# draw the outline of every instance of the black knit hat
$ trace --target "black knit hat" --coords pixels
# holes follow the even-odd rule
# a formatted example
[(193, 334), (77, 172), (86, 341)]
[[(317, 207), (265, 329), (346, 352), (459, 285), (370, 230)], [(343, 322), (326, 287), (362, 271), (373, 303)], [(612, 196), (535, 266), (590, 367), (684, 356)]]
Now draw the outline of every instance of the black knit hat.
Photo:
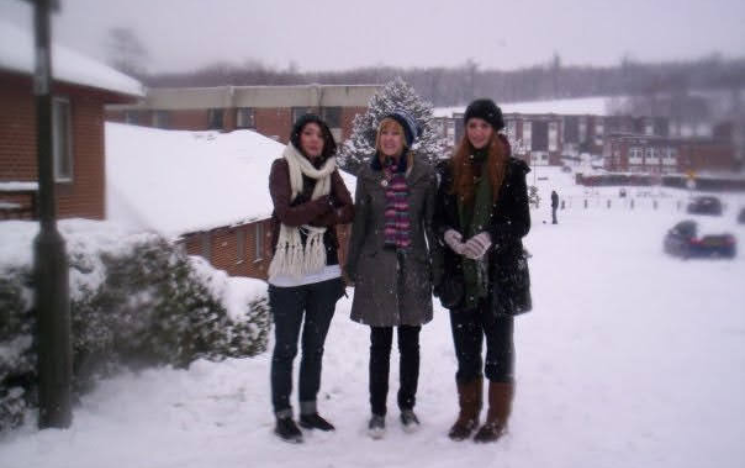
[(290, 136), (290, 140), (292, 144), (299, 152), (304, 153), (300, 145), (300, 135), (304, 127), (309, 123), (316, 123), (321, 129), (324, 141), (323, 151), (321, 157), (324, 161), (335, 154), (337, 149), (337, 146), (328, 126), (320, 117), (314, 114), (305, 114), (298, 118), (298, 119), (294, 125)]
[(490, 99), (483, 98), (485, 99), (477, 99), (470, 103), (465, 112), (464, 119), (464, 124), (467, 124), (468, 120), (472, 118), (480, 118), (487, 122), (497, 131), (502, 130), (505, 126), (501, 109)]

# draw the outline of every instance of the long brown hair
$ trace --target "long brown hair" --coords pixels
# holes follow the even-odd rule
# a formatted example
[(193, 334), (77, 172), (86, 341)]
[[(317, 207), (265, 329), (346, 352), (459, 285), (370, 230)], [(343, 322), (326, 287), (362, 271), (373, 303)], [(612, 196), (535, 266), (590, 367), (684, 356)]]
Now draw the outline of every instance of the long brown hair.
[[(474, 197), (475, 187), (473, 169), (470, 158), (475, 150), (468, 139), (467, 135), (464, 135), (451, 160), (453, 172), (453, 184), (451, 188), (451, 193), (456, 194), (463, 203), (471, 203)], [(498, 194), (505, 177), (506, 165), (509, 154), (509, 149), (495, 130), (488, 144), (488, 156), (482, 168), (482, 174), (485, 169), (492, 188), (493, 203), (497, 201)]]

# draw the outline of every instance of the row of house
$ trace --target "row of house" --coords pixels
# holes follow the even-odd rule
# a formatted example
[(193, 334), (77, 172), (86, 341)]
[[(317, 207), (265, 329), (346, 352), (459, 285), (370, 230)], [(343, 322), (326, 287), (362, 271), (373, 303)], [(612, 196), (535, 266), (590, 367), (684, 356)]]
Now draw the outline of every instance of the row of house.
[[(742, 166), (742, 159), (733, 143), (731, 124), (723, 124), (710, 128), (688, 128), (662, 117), (645, 117), (540, 113), (531, 114), (512, 112), (504, 112), (505, 132), (512, 145), (513, 154), (534, 166), (545, 165), (559, 166), (578, 160), (581, 154), (603, 156), (603, 168), (614, 171), (629, 171), (658, 173), (700, 171), (720, 171), (733, 170)], [(456, 111), (450, 116), (438, 116), (435, 120), (435, 130), (452, 147), (461, 140), (464, 132), (463, 123), (463, 112)], [(710, 133), (709, 137), (697, 136)]]
[(287, 143), (292, 125), (302, 114), (313, 113), (321, 116), (328, 124), (337, 142), (341, 142), (351, 134), (354, 116), (365, 111), (370, 98), (381, 88), (376, 85), (315, 85), (290, 86), (224, 86), (204, 88), (160, 88), (150, 89), (146, 97), (135, 103), (114, 104), (106, 107), (107, 120), (164, 129), (187, 130), (216, 130), (227, 132), (239, 129), (250, 129), (283, 143)]
[(604, 167), (607, 171), (655, 174), (694, 173), (702, 171), (721, 172), (732, 171), (738, 167), (734, 157), (734, 146), (725, 140), (706, 138), (674, 138), (633, 134), (616, 133), (607, 136), (603, 149), (603, 159)]

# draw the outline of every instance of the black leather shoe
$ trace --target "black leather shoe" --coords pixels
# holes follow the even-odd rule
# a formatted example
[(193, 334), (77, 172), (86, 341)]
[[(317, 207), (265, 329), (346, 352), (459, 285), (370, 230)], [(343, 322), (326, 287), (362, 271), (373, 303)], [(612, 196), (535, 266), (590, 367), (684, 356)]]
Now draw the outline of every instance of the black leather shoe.
[(335, 427), (317, 413), (311, 414), (304, 414), (300, 416), (300, 427), (307, 429), (318, 429), (324, 431), (334, 431)]
[(299, 443), (303, 442), (303, 438), (302, 433), (291, 417), (286, 417), (282, 418), (277, 418), (276, 425), (274, 432), (284, 441), (292, 443)]

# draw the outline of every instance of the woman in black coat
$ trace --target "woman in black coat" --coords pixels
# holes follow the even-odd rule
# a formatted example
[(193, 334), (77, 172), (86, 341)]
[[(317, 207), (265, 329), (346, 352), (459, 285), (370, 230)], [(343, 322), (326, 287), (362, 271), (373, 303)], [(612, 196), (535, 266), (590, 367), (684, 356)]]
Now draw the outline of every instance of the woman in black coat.
[[(488, 398), (489, 407), (485, 423), (477, 432), (475, 440), (481, 442), (495, 441), (505, 432), (514, 393), (514, 369), (513, 316), (531, 310), (530, 285), (526, 257), (521, 240), (531, 228), (526, 179), (526, 175), (530, 170), (524, 162), (510, 156), (510, 147), (506, 138), (498, 133), (504, 126), (501, 110), (490, 99), (479, 99), (469, 105), (464, 116), (465, 134), (453, 157), (439, 165), (440, 180), (434, 222), (440, 241), (446, 246), (443, 250), (444, 280), (438, 286), (436, 291), (445, 307), (450, 309), (451, 324), (458, 365), (456, 377), (461, 413), (448, 434), (454, 441), (469, 438), (478, 425), (482, 401), (484, 374), (489, 381)], [(486, 337), (486, 358), (482, 360), (482, 343)]]

